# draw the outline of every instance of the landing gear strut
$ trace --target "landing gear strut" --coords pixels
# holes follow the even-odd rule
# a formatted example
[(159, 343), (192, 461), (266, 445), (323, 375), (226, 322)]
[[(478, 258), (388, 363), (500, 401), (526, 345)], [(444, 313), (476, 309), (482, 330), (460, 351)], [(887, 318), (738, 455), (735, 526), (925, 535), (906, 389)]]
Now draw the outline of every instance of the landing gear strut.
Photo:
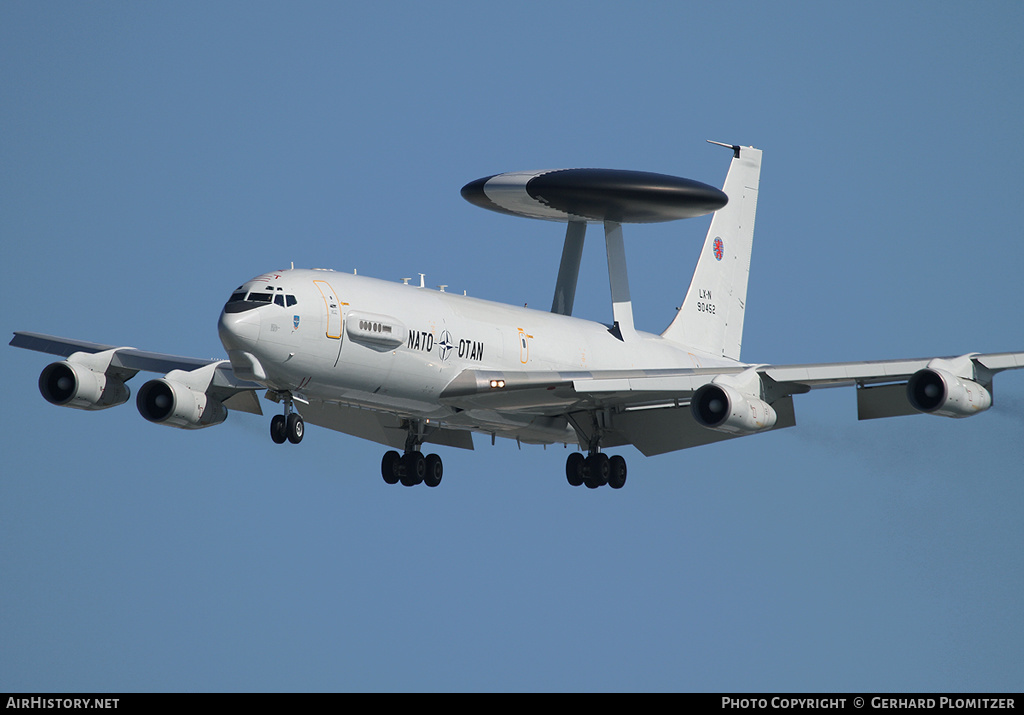
[(386, 483), (393, 484), (400, 482), (405, 486), (414, 486), (421, 483), (433, 488), (440, 484), (443, 474), (443, 463), (441, 457), (435, 454), (423, 455), (420, 449), (424, 435), (424, 426), (422, 422), (409, 422), (404, 455), (394, 450), (387, 451), (382, 459), (381, 468), (383, 478)]

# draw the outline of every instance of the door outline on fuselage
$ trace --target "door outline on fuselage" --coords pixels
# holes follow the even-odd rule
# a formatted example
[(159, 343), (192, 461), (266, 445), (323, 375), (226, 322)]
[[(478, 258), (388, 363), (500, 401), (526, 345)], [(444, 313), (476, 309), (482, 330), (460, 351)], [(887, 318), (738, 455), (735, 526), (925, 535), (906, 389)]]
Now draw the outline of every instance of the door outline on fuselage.
[(325, 328), (325, 336), (330, 339), (339, 341), (338, 351), (335, 357), (334, 365), (337, 366), (340, 356), (343, 333), (343, 326), (342, 303), (331, 285), (326, 280), (314, 280), (313, 282), (323, 298), (326, 312), (327, 320)]

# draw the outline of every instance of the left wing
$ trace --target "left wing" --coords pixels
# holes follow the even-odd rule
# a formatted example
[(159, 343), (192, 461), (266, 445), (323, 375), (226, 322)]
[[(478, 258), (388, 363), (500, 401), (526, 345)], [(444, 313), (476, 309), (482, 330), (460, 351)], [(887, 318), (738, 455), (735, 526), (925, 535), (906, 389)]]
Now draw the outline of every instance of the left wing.
[(647, 456), (741, 436), (796, 425), (792, 396), (820, 388), (857, 386), (859, 420), (922, 413), (953, 417), (971, 416), (991, 407), (993, 376), (1002, 370), (1024, 368), (1024, 352), (962, 355), (955, 357), (795, 365), (738, 365), (734, 368), (666, 369), (597, 371), (503, 371), (465, 370), (441, 394), (442, 402), (462, 410), (520, 411), (525, 414), (566, 415), (583, 445), (589, 443), (595, 430), (601, 431), (601, 444), (608, 447), (631, 443)]

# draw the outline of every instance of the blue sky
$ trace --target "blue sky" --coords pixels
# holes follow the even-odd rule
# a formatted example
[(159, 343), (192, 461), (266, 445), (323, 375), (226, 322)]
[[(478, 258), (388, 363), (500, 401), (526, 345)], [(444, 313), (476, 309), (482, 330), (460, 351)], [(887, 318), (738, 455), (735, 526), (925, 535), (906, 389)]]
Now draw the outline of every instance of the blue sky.
[[(910, 357), (1024, 349), (1021, 316), (1024, 71), (1021, 3), (366, 3), (44, 3), (0, 4), (0, 245), (4, 266), (2, 326), (193, 356), (223, 357), (215, 329), (219, 308), (235, 285), (285, 265), (327, 267), (394, 280), (424, 272), (429, 285), (511, 303), (549, 306), (563, 237), (560, 226), (479, 211), (458, 196), (464, 182), (501, 171), (584, 166), (665, 172), (720, 185), (730, 156), (704, 139), (758, 146), (764, 159), (743, 356), (747, 361), (783, 363)], [(389, 487), (379, 477), (380, 446), (311, 426), (300, 447), (273, 445), (264, 419), (236, 413), (222, 426), (192, 433), (153, 426), (130, 405), (94, 414), (48, 406), (35, 386), (47, 356), (4, 348), (7, 408), (0, 416), (0, 691), (408, 690), (1019, 691), (1024, 673), (1024, 519), (1024, 373), (998, 377), (993, 410), (970, 421), (915, 416), (858, 424), (852, 390), (825, 391), (796, 399), (798, 428), (646, 459), (629, 448), (629, 482), (623, 491), (572, 489), (563, 477), (565, 450), (478, 441), (476, 451), (443, 450), (446, 478), (440, 489)], [(626, 228), (626, 247), (637, 327), (660, 332), (684, 294), (708, 222), (700, 220)], [(575, 314), (607, 321), (610, 311), (603, 244), (591, 234), (584, 256)]]

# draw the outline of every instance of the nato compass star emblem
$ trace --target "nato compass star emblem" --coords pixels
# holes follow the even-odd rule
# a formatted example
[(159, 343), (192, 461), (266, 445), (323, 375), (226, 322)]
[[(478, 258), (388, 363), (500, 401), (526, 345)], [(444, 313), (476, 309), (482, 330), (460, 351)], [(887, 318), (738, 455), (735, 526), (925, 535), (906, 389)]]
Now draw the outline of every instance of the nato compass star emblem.
[(442, 332), (440, 340), (438, 344), (439, 348), (439, 356), (441, 361), (446, 361), (450, 355), (451, 351), (454, 346), (449, 331), (446, 330)]

